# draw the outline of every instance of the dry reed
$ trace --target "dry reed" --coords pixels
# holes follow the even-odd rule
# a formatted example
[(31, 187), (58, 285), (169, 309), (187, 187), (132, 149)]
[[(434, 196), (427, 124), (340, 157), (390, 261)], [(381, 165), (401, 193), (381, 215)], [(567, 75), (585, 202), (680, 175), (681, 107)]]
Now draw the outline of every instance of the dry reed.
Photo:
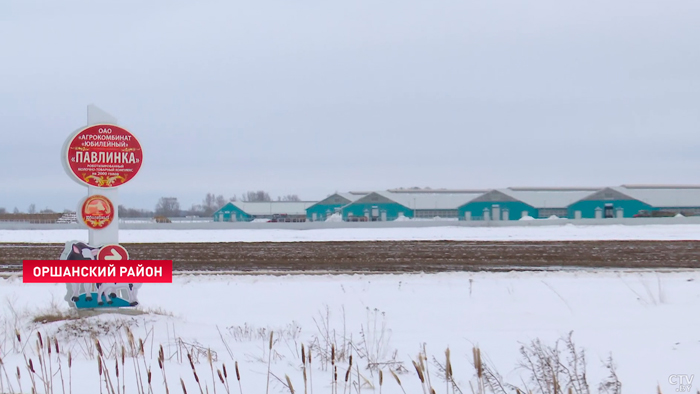
[(204, 394), (204, 392), (201, 385), (200, 380), (196, 371), (196, 369), (191, 355), (188, 351), (187, 353), (187, 357), (193, 373), (193, 375), (198, 386), (200, 390), (200, 394)]
[(26, 354), (25, 357), (25, 363), (26, 363), (32, 385), (32, 392), (37, 392), (36, 387), (36, 383), (35, 376), (36, 372), (33, 365), (32, 359), (30, 357), (27, 362)]
[(481, 353), (479, 347), (473, 347), (473, 364), (476, 371), (477, 377), (477, 388), (479, 394), (485, 394), (485, 385), (483, 373), (483, 366), (481, 358)]
[(399, 386), (404, 394), (406, 394), (406, 392), (403, 386), (402, 385), (401, 381), (399, 377), (394, 371), (390, 369), (390, 373), (392, 374), (396, 381)]
[(424, 394), (428, 394), (427, 393), (425, 385), (425, 378), (423, 373), (422, 368), (415, 360), (412, 360), (412, 363), (415, 369), (421, 383), (421, 387), (423, 391)]
[[(4, 380), (1, 373), (0, 376), (0, 392), (5, 392), (4, 385)], [(1, 355), (0, 356), (0, 367), (2, 367), (4, 371), (4, 365)], [(8, 380), (8, 384), (10, 384), (9, 379)]]
[(286, 380), (288, 388), (290, 392), (290, 394), (295, 394), (292, 383), (288, 375), (285, 375)]
[(216, 382), (214, 372), (211, 349), (209, 347), (207, 350), (207, 356), (208, 362), (210, 366), (212, 379), (213, 390), (214, 394), (216, 394)]
[(181, 385), (183, 392), (183, 394), (187, 394), (187, 392), (185, 384), (182, 378), (180, 378)]
[(120, 375), (119, 374), (119, 366), (118, 357), (119, 356), (115, 355), (115, 375), (117, 382), (117, 394), (120, 394), (121, 390), (119, 384)]
[(102, 361), (100, 356), (97, 357), (98, 367), (99, 379), (98, 379), (100, 391), (101, 394), (103, 392), (102, 387)]
[(72, 355), (71, 351), (69, 351), (68, 356), (68, 365), (69, 373), (68, 371), (69, 377), (69, 394), (73, 393), (72, 392)]
[(348, 383), (352, 370), (352, 355), (350, 355), (349, 358), (349, 365), (345, 375), (344, 383), (345, 381), (344, 388), (344, 394), (346, 393), (348, 385)]
[(268, 356), (267, 380), (266, 389), (266, 394), (269, 394), (269, 387), (271, 368), (271, 358), (272, 354), (273, 338), (273, 331), (270, 331), (269, 343)]
[(312, 363), (312, 354), (311, 347), (309, 347), (308, 357), (309, 373), (309, 384), (310, 394), (313, 394), (313, 389), (312, 370), (313, 372)]
[(238, 363), (239, 362), (235, 361), (234, 366), (235, 372), (239, 387), (239, 393), (242, 394), (241, 377), (239, 370)]
[(333, 366), (332, 387), (332, 392), (334, 387), (335, 388), (334, 390), (335, 394), (337, 394), (337, 377), (338, 379), (337, 370), (337, 366)]
[(335, 345), (331, 343), (331, 370), (335, 372), (334, 373), (331, 377), (331, 391), (333, 392), (337, 392), (337, 369), (335, 366)]
[[(123, 374), (124, 375), (125, 375), (126, 371), (125, 366), (125, 348), (122, 344), (121, 349), (121, 362)], [(126, 394), (125, 383), (125, 376), (124, 376), (122, 378), (122, 394)]]
[(19, 366), (17, 366), (16, 369), (16, 378), (17, 380), (20, 393), (24, 392), (23, 391), (21, 383), (21, 375)]
[(307, 377), (306, 362), (306, 357), (304, 344), (302, 342), (301, 346), (301, 350), (302, 368), (304, 387), (304, 394), (308, 393)]
[(60, 348), (59, 343), (57, 338), (54, 338), (54, 342), (55, 346), (56, 356), (58, 364), (59, 373), (61, 381), (62, 393), (63, 394), (65, 394), (65, 387), (64, 378), (60, 356)]

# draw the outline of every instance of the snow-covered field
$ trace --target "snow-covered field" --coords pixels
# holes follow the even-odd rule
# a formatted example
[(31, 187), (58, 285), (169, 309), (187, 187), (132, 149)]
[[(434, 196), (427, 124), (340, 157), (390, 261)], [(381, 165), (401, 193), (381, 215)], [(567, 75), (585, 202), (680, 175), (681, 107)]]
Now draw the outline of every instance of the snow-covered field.
[[(635, 226), (613, 225), (581, 226), (568, 224), (563, 226), (509, 227), (457, 227), (391, 228), (322, 229), (306, 230), (263, 229), (191, 230), (120, 230), (120, 242), (131, 243), (176, 242), (246, 242), (345, 241), (406, 240), (485, 240), (502, 241), (589, 240), (700, 240), (700, 225), (694, 224), (666, 225), (639, 225)], [(0, 230), (0, 242), (62, 243), (72, 240), (83, 240), (87, 238), (87, 230)]]
[[(128, 322), (136, 337), (145, 339), (145, 363), (152, 368), (154, 393), (165, 393), (157, 361), (158, 345), (164, 345), (168, 384), (172, 393), (181, 392), (180, 377), (191, 394), (199, 391), (186, 357), (176, 353), (184, 348), (177, 340), (215, 350), (214, 369), (226, 363), (231, 392), (239, 393), (233, 370), (234, 360), (239, 363), (243, 393), (263, 393), (266, 389), (269, 329), (276, 333), (270, 372), (284, 381), (287, 374), (298, 393), (305, 392), (298, 347), (315, 343), (310, 378), (315, 393), (330, 393), (331, 373), (324, 371), (321, 353), (326, 351), (326, 323), (333, 341), (343, 350), (344, 337), (355, 345), (353, 362), (376, 390), (364, 383), (362, 393), (378, 392), (378, 375), (367, 370), (368, 356), (379, 362), (392, 362), (394, 352), (408, 372), (399, 375), (406, 393), (423, 392), (412, 364), (424, 342), (427, 346), (428, 366), (436, 393), (447, 392), (432, 356), (444, 363), (444, 349), (451, 348), (454, 377), (464, 393), (470, 393), (469, 381), (476, 382), (471, 364), (472, 346), (479, 345), (484, 360), (502, 375), (503, 380), (521, 387), (528, 374), (518, 367), (520, 346), (538, 338), (547, 346), (572, 331), (575, 345), (585, 350), (591, 392), (597, 392), (598, 383), (608, 374), (601, 364), (612, 352), (624, 394), (656, 393), (657, 383), (666, 394), (679, 388), (668, 383), (670, 374), (700, 375), (700, 272), (640, 273), (599, 272), (461, 273), (426, 275), (283, 276), (177, 276), (173, 284), (144, 285), (139, 295), (144, 308), (174, 315), (100, 316), (73, 322), (58, 322), (42, 325), (28, 321), (54, 301), (66, 310), (65, 285), (22, 284), (19, 278), (0, 280), (0, 299), (3, 303), (0, 341), (2, 360), (16, 391), (15, 366), (22, 365), (22, 386), (27, 393), (32, 385), (22, 357), (11, 350), (17, 346), (12, 327), (20, 327), (24, 343), (31, 342), (26, 351), (39, 369), (33, 348), (38, 328), (44, 336), (58, 335), (62, 348), (62, 369), (67, 383), (66, 353), (70, 348), (74, 357), (72, 371), (73, 393), (98, 394), (97, 360), (87, 360), (92, 352), (88, 330), (97, 328), (105, 353), (126, 336), (107, 331), (118, 323)], [(196, 366), (204, 392), (213, 393), (211, 372), (205, 356), (199, 354)], [(132, 360), (126, 360), (126, 392), (137, 393)], [(403, 393), (385, 367), (382, 393)], [(338, 361), (339, 392), (343, 392), (347, 360)], [(285, 392), (284, 386), (274, 377), (270, 377), (270, 392)], [(106, 364), (114, 381), (114, 354)], [(61, 392), (58, 374), (54, 380), (54, 393)], [(226, 392), (216, 376), (218, 394)], [(54, 373), (57, 367), (56, 354), (52, 353)], [(139, 358), (145, 384), (144, 362)], [(700, 388), (697, 378), (691, 393)]]

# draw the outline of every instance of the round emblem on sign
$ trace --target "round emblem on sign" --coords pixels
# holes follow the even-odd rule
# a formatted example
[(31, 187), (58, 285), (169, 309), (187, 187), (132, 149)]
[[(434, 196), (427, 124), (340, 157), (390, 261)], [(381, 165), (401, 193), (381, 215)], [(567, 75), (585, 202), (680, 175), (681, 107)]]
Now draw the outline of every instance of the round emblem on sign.
[(103, 229), (110, 225), (114, 219), (115, 214), (113, 204), (107, 197), (99, 195), (93, 195), (86, 198), (81, 205), (79, 211), (81, 220), (89, 229)]
[(140, 143), (130, 132), (123, 128), (115, 125), (101, 124), (87, 127), (77, 131), (66, 141), (63, 151), (63, 163), (68, 175), (81, 184), (96, 187), (108, 188), (121, 186), (131, 180), (139, 172), (142, 162), (142, 149)]

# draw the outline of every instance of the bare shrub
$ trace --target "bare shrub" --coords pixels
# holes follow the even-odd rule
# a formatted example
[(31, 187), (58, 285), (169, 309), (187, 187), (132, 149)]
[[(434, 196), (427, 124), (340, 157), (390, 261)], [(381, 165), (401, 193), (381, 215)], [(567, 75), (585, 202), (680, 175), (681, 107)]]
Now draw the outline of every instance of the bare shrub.
[(234, 341), (239, 342), (265, 340), (269, 338), (269, 331), (275, 331), (275, 341), (285, 340), (290, 341), (294, 341), (298, 340), (301, 334), (301, 327), (296, 322), (292, 321), (292, 322), (283, 327), (275, 328), (273, 329), (269, 327), (258, 327), (245, 323), (241, 326), (232, 326), (226, 327), (226, 330), (229, 335)]
[(366, 359), (367, 367), (370, 371), (376, 371), (385, 367), (388, 367), (396, 371), (402, 372), (406, 371), (402, 362), (397, 361), (397, 350), (390, 347), (390, 342), (393, 331), (387, 328), (386, 314), (376, 309), (366, 308), (366, 325), (362, 325), (360, 333), (361, 340), (357, 349), (358, 356)]
[(621, 383), (618, 378), (615, 365), (613, 361), (612, 354), (604, 361), (603, 365), (608, 371), (608, 376), (600, 383), (598, 388), (599, 394), (621, 394)]
[(320, 360), (320, 364), (323, 370), (328, 370), (329, 363), (332, 367), (336, 361), (343, 363), (347, 362), (347, 359), (350, 353), (350, 340), (346, 334), (344, 308), (343, 311), (343, 329), (340, 338), (340, 344), (338, 341), (338, 333), (336, 329), (332, 327), (330, 321), (331, 317), (330, 308), (326, 305), (324, 311), (318, 311), (318, 317), (313, 318), (317, 331), (312, 340), (309, 346), (309, 351), (315, 354), (317, 360)]
[[(298, 343), (302, 329), (297, 323), (293, 321), (285, 326), (279, 328), (259, 327), (246, 323), (241, 326), (230, 326), (225, 329), (226, 336), (220, 332), (220, 337), (231, 357), (233, 360), (233, 354), (229, 342), (231, 340), (235, 342), (248, 342), (261, 341), (262, 345), (262, 355), (245, 354), (248, 359), (253, 361), (264, 362), (271, 356), (273, 361), (280, 360), (286, 358), (283, 354), (274, 349), (270, 349), (266, 344), (270, 337), (270, 333), (274, 332), (273, 345), (284, 345), (292, 355), (298, 356)], [(271, 355), (266, 354), (268, 351), (272, 351)]]
[(576, 348), (573, 339), (573, 331), (567, 337), (557, 340), (553, 346), (544, 345), (539, 339), (535, 339), (528, 345), (524, 345), (520, 347), (521, 360), (518, 366), (529, 372), (532, 388), (526, 387), (524, 389), (511, 386), (512, 388), (525, 392), (531, 391), (538, 394), (560, 394), (568, 391), (577, 394), (590, 394), (590, 389), (586, 377), (586, 363), (584, 350)]

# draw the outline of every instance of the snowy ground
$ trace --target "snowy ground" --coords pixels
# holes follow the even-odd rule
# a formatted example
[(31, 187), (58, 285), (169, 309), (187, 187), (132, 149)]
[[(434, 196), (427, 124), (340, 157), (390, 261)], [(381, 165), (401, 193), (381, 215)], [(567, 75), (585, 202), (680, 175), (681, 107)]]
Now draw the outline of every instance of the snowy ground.
[[(700, 240), (700, 225), (692, 224), (668, 225), (640, 225), (636, 226), (614, 225), (580, 226), (568, 224), (560, 226), (522, 227), (456, 227), (394, 228), (321, 229), (307, 230), (240, 229), (212, 230), (120, 230), (120, 242), (131, 243), (176, 242), (247, 242), (346, 241), (405, 240), (491, 240), (495, 241), (596, 240)], [(87, 240), (87, 230), (0, 230), (0, 242), (63, 243), (72, 240)]]
[[(231, 392), (239, 392), (233, 373), (234, 360), (239, 361), (243, 393), (263, 393), (266, 388), (269, 329), (276, 332), (270, 372), (284, 380), (288, 374), (297, 392), (304, 392), (298, 345), (316, 342), (321, 345), (313, 354), (311, 379), (315, 393), (330, 392), (330, 373), (323, 371), (321, 351), (325, 351), (325, 323), (327, 310), (331, 334), (342, 351), (344, 335), (356, 345), (354, 363), (361, 365), (360, 373), (376, 386), (379, 378), (366, 369), (368, 353), (379, 361), (391, 361), (393, 352), (409, 372), (399, 375), (407, 393), (423, 392), (411, 362), (424, 342), (427, 346), (431, 379), (438, 394), (447, 392), (431, 356), (443, 362), (445, 348), (450, 346), (455, 377), (463, 392), (470, 392), (469, 381), (476, 382), (471, 364), (472, 345), (480, 346), (485, 360), (509, 382), (523, 387), (524, 370), (517, 369), (520, 345), (538, 338), (549, 345), (572, 330), (576, 345), (586, 350), (589, 382), (593, 393), (607, 373), (600, 363), (612, 353), (625, 394), (656, 393), (657, 383), (666, 394), (679, 387), (668, 384), (670, 374), (700, 374), (700, 313), (700, 271), (664, 273), (620, 273), (608, 272), (461, 273), (426, 275), (318, 276), (180, 276), (172, 284), (144, 285), (138, 297), (147, 309), (173, 313), (173, 317), (153, 314), (129, 317), (101, 316), (68, 323), (32, 324), (28, 320), (55, 300), (65, 310), (65, 285), (28, 285), (17, 279), (0, 280), (0, 299), (3, 303), (0, 340), (5, 367), (16, 389), (13, 370), (25, 361), (11, 349), (17, 345), (12, 326), (20, 327), (28, 356), (38, 360), (31, 349), (37, 337), (33, 330), (38, 327), (44, 336), (58, 333), (63, 349), (63, 371), (66, 375), (65, 353), (70, 347), (75, 358), (72, 369), (73, 393), (98, 393), (97, 360), (89, 360), (89, 336), (76, 328), (98, 327), (98, 322), (129, 322), (137, 338), (145, 339), (145, 361), (153, 370), (153, 392), (165, 393), (157, 363), (158, 344), (164, 345), (168, 383), (172, 393), (181, 392), (179, 378), (183, 379), (190, 393), (199, 392), (186, 358), (178, 362), (178, 336), (186, 343), (195, 343), (216, 351), (215, 369), (227, 364)], [(213, 394), (211, 372), (204, 356), (195, 364), (202, 383)], [(121, 340), (104, 325), (99, 330), (105, 352)], [(403, 392), (385, 368), (383, 394)], [(133, 366), (127, 358), (127, 392), (136, 393)], [(347, 360), (338, 363), (339, 392), (343, 392)], [(284, 386), (272, 376), (270, 392), (284, 392)], [(22, 385), (26, 393), (31, 385), (26, 369), (22, 369)], [(114, 381), (114, 355), (108, 364)], [(60, 393), (60, 380), (54, 380), (54, 392)], [(226, 392), (216, 377), (218, 393)], [(367, 383), (361, 392), (373, 392)], [(700, 388), (697, 378), (691, 393)]]

